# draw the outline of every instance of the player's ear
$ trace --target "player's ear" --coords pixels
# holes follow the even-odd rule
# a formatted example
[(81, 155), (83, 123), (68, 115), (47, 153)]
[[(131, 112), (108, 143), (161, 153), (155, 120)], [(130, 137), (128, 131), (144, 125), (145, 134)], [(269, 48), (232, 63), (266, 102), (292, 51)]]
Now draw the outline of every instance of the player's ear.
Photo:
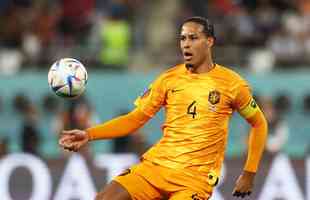
[(212, 37), (207, 37), (207, 45), (209, 48), (213, 46), (214, 42), (214, 38)]

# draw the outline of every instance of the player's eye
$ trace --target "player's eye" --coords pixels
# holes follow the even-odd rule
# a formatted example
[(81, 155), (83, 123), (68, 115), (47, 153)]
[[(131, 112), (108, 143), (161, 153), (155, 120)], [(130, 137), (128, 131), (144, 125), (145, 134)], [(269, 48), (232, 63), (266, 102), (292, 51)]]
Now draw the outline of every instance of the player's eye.
[(190, 40), (194, 40), (198, 39), (198, 36), (196, 35), (190, 35), (189, 38)]
[(183, 41), (187, 38), (183, 35), (181, 35), (179, 39), (182, 41)]

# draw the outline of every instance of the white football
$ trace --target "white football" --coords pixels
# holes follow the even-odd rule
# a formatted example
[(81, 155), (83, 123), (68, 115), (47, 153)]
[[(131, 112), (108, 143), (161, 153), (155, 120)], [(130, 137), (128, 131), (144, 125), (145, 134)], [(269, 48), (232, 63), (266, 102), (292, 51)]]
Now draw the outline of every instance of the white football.
[(79, 61), (75, 59), (71, 58), (63, 58), (56, 61), (51, 67), (48, 73), (48, 83), (53, 92), (57, 95), (61, 97), (68, 98), (75, 98), (81, 95), (84, 91), (86, 87), (88, 76), (87, 72), (83, 64)]

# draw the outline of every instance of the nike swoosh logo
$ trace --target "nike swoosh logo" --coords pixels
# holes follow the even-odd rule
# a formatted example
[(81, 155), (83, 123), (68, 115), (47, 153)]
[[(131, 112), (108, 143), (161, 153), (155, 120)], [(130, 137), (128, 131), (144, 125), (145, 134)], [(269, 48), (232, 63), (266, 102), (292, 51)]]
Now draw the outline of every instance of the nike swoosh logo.
[(172, 89), (171, 92), (173, 93), (178, 92), (183, 90), (185, 89)]

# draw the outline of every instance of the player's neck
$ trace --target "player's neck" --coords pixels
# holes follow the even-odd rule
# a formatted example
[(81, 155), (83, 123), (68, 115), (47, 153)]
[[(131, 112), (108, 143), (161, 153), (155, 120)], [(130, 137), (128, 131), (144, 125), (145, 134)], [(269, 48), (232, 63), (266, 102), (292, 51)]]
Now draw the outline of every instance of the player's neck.
[(206, 73), (213, 69), (215, 66), (215, 64), (212, 59), (208, 59), (210, 60), (207, 60), (195, 69), (192, 69), (192, 73), (198, 73), (196, 74)]

